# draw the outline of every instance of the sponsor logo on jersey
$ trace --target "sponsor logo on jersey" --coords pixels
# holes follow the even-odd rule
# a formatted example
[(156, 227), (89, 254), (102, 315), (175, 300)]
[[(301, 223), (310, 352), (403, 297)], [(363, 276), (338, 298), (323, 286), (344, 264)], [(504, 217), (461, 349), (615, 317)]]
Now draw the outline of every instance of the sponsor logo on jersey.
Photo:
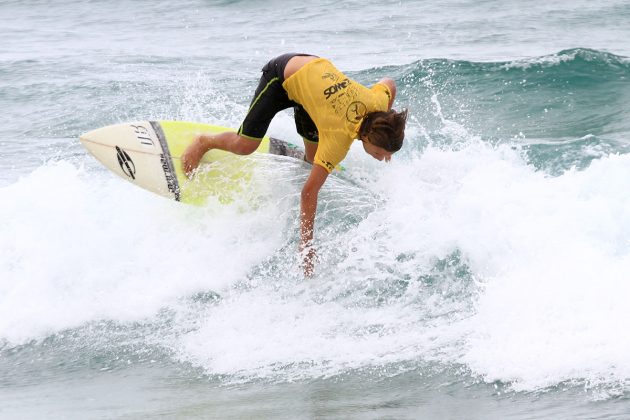
[(367, 113), (367, 107), (362, 101), (356, 101), (351, 103), (348, 107), (346, 111), (346, 117), (349, 122), (354, 123), (358, 123)]
[(350, 80), (346, 78), (342, 81), (334, 84), (326, 88), (323, 93), (324, 93), (326, 99), (328, 99), (332, 96), (345, 89), (351, 84)]

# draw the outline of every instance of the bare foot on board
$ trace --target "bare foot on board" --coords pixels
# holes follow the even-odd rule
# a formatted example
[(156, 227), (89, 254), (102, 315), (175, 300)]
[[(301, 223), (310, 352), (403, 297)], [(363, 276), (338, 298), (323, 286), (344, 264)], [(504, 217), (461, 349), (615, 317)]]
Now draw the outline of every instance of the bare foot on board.
[(203, 156), (207, 150), (202, 143), (201, 136), (197, 136), (187, 148), (184, 152), (181, 157), (181, 161), (183, 169), (187, 177), (191, 178), (194, 174), (194, 172), (197, 168)]

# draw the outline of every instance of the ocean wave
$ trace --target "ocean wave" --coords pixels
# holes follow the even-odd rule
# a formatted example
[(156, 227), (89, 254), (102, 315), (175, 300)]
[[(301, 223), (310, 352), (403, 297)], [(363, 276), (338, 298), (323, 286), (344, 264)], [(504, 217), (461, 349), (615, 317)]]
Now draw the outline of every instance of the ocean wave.
[(355, 185), (339, 180), (323, 192), (318, 234), (320, 264), (315, 279), (304, 282), (296, 258), (296, 209), (299, 193), (297, 183), (278, 182), (278, 191), (252, 213), (235, 214), (234, 209), (194, 209), (148, 195), (102, 173), (89, 175), (67, 163), (47, 165), (2, 190), (14, 199), (0, 210), (6, 223), (0, 228), (2, 311), (0, 334), (3, 355), (11, 356), (25, 346), (46, 353), (46, 342), (65, 349), (90, 340), (92, 332), (103, 339), (81, 357), (107, 353), (103, 368), (116, 368), (127, 360), (150, 363), (153, 356), (166, 363), (189, 365), (226, 383), (260, 380), (278, 382), (327, 378), (358, 371), (377, 371), (390, 376), (432, 365), (445, 370), (456, 364), (468, 376), (492, 383), (498, 381), (515, 390), (543, 390), (566, 382), (597, 383), (613, 393), (630, 373), (626, 357), (629, 341), (618, 337), (629, 311), (623, 301), (627, 287), (629, 224), (622, 217), (628, 206), (628, 156), (601, 157), (587, 168), (549, 177), (527, 164), (517, 149), (474, 141), (457, 150), (429, 147), (421, 154), (378, 166), (366, 162)]
[[(441, 59), (425, 59), (408, 65), (379, 69), (379, 74), (393, 74), (398, 81), (400, 94), (396, 103), (411, 109), (412, 118), (428, 135), (441, 133), (446, 123), (454, 123), (465, 128), (468, 133), (493, 141), (508, 141), (517, 144), (523, 139), (535, 138), (542, 141), (571, 138), (576, 139), (591, 135), (609, 138), (622, 143), (630, 143), (630, 59), (603, 51), (576, 48), (545, 56), (507, 62), (478, 62)], [(372, 75), (372, 70), (359, 76)], [(440, 142), (450, 141), (448, 137)]]
[(630, 70), (630, 58), (613, 54), (609, 52), (583, 48), (574, 48), (561, 51), (557, 53), (544, 56), (506, 62), (501, 66), (507, 69), (516, 68), (529, 68), (533, 66), (540, 66), (551, 67), (566, 64), (577, 66), (586, 63), (598, 66), (609, 66), (613, 68), (621, 67), (625, 67)]

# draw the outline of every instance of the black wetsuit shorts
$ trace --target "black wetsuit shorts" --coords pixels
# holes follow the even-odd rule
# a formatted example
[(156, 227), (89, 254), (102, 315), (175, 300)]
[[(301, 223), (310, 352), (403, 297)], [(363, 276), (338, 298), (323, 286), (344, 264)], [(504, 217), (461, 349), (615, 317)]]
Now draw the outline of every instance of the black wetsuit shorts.
[(262, 75), (247, 114), (238, 131), (238, 135), (255, 140), (260, 140), (265, 134), (273, 118), (279, 111), (289, 108), (293, 108), (297, 132), (307, 141), (318, 142), (318, 129), (304, 108), (299, 104), (289, 99), (287, 92), (283, 87), (285, 67), (290, 59), (296, 56), (307, 56), (308, 54), (289, 53), (277, 57), (269, 61), (262, 69)]

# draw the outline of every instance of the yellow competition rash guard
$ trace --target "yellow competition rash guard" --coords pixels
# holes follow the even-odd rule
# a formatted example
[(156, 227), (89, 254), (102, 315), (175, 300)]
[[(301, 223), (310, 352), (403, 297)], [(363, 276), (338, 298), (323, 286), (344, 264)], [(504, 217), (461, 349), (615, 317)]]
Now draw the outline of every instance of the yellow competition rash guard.
[(382, 84), (375, 84), (372, 88), (368, 88), (350, 79), (341, 72), (328, 60), (322, 58), (318, 58), (307, 63), (284, 82), (283, 86), (291, 100), (302, 105), (318, 128), (319, 141), (314, 163), (323, 167), (330, 173), (346, 156), (354, 139), (358, 138), (358, 133), (363, 117), (370, 112), (381, 111), (387, 111), (391, 94), (386, 86)]

